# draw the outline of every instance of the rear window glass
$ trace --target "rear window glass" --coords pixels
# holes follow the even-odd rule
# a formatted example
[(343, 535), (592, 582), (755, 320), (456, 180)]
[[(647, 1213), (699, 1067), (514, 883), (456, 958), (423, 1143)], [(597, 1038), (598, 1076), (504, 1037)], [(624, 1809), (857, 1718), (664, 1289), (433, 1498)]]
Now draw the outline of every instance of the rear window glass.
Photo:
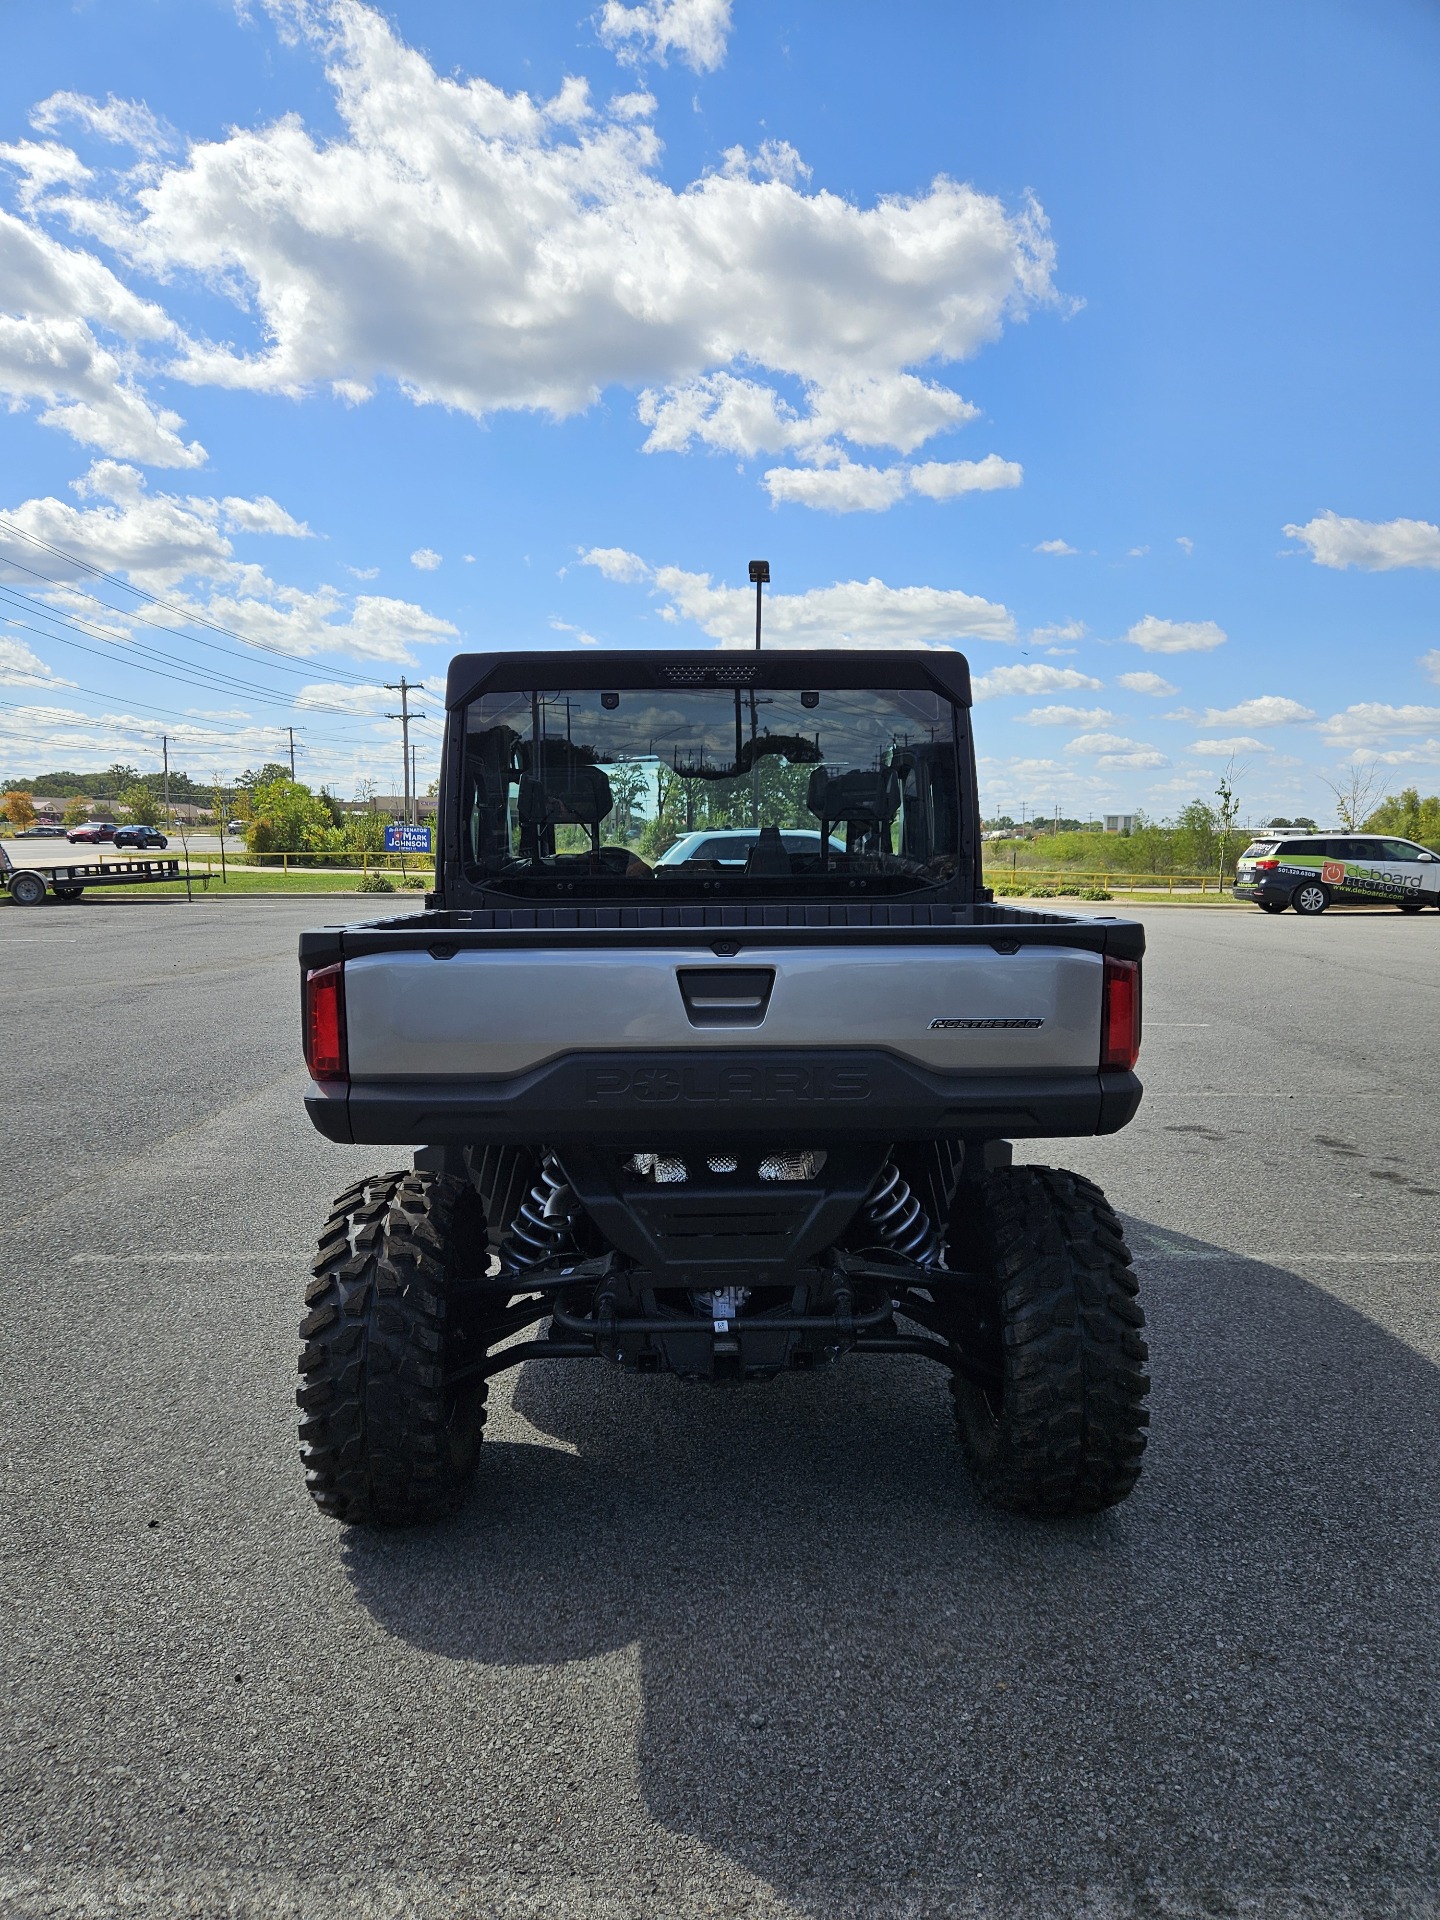
[(1278, 842), (1271, 840), (1262, 840), (1251, 843), (1245, 850), (1240, 858), (1245, 859), (1259, 858), (1267, 856), (1275, 851)]

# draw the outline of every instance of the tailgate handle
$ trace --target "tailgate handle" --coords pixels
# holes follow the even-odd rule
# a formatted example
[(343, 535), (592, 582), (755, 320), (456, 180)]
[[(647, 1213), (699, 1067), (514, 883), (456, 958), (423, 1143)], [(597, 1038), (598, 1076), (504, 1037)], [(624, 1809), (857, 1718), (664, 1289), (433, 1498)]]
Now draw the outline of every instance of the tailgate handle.
[(701, 967), (677, 969), (677, 979), (688, 1019), (696, 1027), (736, 1026), (751, 1027), (760, 1025), (764, 1020), (775, 978), (774, 968)]

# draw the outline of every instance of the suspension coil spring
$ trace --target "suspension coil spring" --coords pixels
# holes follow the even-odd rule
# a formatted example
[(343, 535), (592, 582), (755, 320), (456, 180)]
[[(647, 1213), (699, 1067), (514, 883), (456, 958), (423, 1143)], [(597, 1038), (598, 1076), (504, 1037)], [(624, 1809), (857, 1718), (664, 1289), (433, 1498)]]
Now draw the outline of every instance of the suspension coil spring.
[(871, 1226), (890, 1250), (911, 1260), (924, 1269), (936, 1266), (942, 1251), (942, 1241), (937, 1229), (900, 1174), (893, 1161), (886, 1161), (863, 1204), (864, 1213)]
[(545, 1153), (540, 1173), (512, 1220), (500, 1253), (501, 1272), (517, 1273), (531, 1267), (558, 1260), (578, 1251), (573, 1228), (578, 1202), (553, 1153)]

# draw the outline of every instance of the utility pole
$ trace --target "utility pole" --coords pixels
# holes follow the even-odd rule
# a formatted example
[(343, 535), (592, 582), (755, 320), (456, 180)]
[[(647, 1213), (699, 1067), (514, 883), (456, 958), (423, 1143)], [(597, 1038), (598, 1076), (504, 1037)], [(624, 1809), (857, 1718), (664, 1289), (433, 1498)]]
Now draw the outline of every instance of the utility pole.
[(417, 772), (418, 748), (418, 743), (411, 743), (411, 779), (410, 784), (415, 816), (412, 824), (421, 824), (421, 815), (420, 798), (418, 792), (418, 776)]
[(402, 722), (402, 773), (404, 785), (404, 810), (406, 824), (413, 824), (411, 817), (411, 763), (409, 737), (409, 725), (411, 720), (427, 717), (422, 713), (412, 713), (408, 705), (409, 693), (424, 690), (423, 683), (409, 683), (402, 674), (401, 682), (397, 683), (385, 683), (385, 690), (398, 692), (401, 696), (401, 713), (387, 713), (385, 717)]
[[(294, 727), (286, 727), (289, 738), (289, 757), (291, 778), (293, 782), (296, 778), (295, 755), (295, 735), (298, 730)], [(302, 732), (305, 729), (297, 729)]]
[(169, 789), (168, 750), (168, 734), (162, 734), (162, 747), (164, 771), (164, 810), (167, 829), (172, 825), (170, 810)]

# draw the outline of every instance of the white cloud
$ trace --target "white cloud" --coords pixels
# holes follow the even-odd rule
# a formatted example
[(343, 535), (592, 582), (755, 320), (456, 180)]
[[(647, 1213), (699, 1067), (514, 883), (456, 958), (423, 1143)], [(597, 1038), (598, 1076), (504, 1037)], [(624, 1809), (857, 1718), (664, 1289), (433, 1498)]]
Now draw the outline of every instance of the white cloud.
[(731, 0), (640, 0), (640, 4), (626, 5), (619, 0), (605, 0), (598, 26), (600, 39), (633, 65), (648, 58), (664, 66), (672, 52), (696, 73), (713, 71), (723, 64), (731, 21)]
[[(874, 577), (866, 581), (847, 581), (797, 594), (767, 593), (764, 604), (764, 637), (766, 646), (941, 647), (970, 638), (1012, 643), (1015, 637), (1014, 618), (1005, 607), (959, 590), (919, 586), (893, 587)], [(715, 586), (710, 575), (672, 567), (651, 568), (638, 556), (616, 547), (583, 552), (580, 559), (614, 580), (630, 583), (646, 578), (663, 601), (662, 618), (690, 620), (726, 648), (753, 646), (755, 601), (752, 587)]]
[(553, 630), (573, 636), (580, 645), (595, 646), (600, 644), (599, 640), (585, 629), (553, 617), (549, 621), (549, 626)]
[(1147, 615), (1129, 629), (1123, 637), (1128, 642), (1150, 652), (1169, 654), (1191, 651), (1210, 651), (1226, 643), (1227, 635), (1215, 622), (1174, 622)]
[(383, 717), (393, 697), (388, 690), (380, 687), (360, 687), (339, 683), (320, 682), (304, 685), (295, 696), (294, 705), (301, 708), (342, 709), (358, 716)]
[(1107, 732), (1096, 732), (1080, 735), (1066, 743), (1066, 752), (1095, 757), (1097, 767), (1104, 769), (1120, 769), (1141, 770), (1163, 768), (1169, 765), (1167, 757), (1156, 749), (1140, 742)]
[(345, 571), (351, 574), (354, 578), (362, 580), (370, 580), (378, 577), (379, 567), (358, 568), (343, 562)]
[(1343, 745), (1361, 745), (1382, 741), (1395, 734), (1410, 734), (1440, 730), (1440, 707), (1411, 704), (1399, 706), (1376, 703), (1358, 703), (1321, 722), (1318, 731), (1333, 743)]
[(1115, 720), (1117, 715), (1102, 707), (1084, 708), (1054, 703), (1015, 717), (1025, 725), (1064, 726), (1093, 729)]
[(1176, 543), (1185, 554), (1189, 555), (1193, 553), (1194, 549), (1194, 544), (1193, 540), (1186, 536), (1176, 536)]
[(695, 442), (749, 459), (763, 453), (788, 452), (823, 463), (836, 457), (832, 443), (837, 437), (863, 447), (890, 447), (907, 454), (938, 432), (961, 426), (977, 416), (978, 410), (951, 389), (906, 373), (836, 376), (823, 383), (811, 380), (803, 389), (808, 411), (802, 413), (769, 385), (722, 371), (698, 377), (661, 391), (643, 390), (637, 404), (638, 417), (652, 429), (644, 445), (645, 452), (684, 452)]
[(1054, 556), (1073, 556), (1079, 550), (1062, 539), (1055, 538), (1043, 541), (1037, 544), (1033, 550), (1036, 552)]
[(1153, 697), (1172, 697), (1180, 690), (1159, 675), (1149, 671), (1137, 671), (1118, 675), (1117, 684), (1130, 691)]
[(59, 676), (23, 642), (0, 635), (0, 684), (12, 686), (55, 687), (67, 687), (75, 684)]
[(1150, 551), (1149, 545), (1134, 546), (1127, 550), (1127, 557), (1145, 557)]
[[(50, 496), (32, 498), (4, 511), (12, 524), (74, 558), (74, 565), (47, 552), (43, 567), (58, 583), (47, 597), (62, 601), (66, 589), (91, 584), (87, 565), (123, 575), (146, 591), (164, 596), (185, 617), (200, 616), (236, 631), (247, 639), (300, 657), (341, 650), (369, 660), (411, 663), (413, 646), (451, 640), (457, 629), (412, 603), (378, 596), (358, 596), (350, 603), (332, 586), (306, 590), (275, 582), (260, 567), (237, 558), (225, 527), (235, 530), (246, 508), (267, 525), (286, 513), (266, 496), (254, 502), (152, 493), (138, 470), (126, 463), (97, 460), (74, 487), (81, 500), (99, 504), (77, 507)], [(0, 576), (34, 584), (0, 558)], [(76, 609), (92, 620), (96, 612), (88, 601)]]
[(777, 468), (767, 471), (762, 480), (774, 503), (791, 503), (837, 513), (884, 510), (895, 503), (905, 491), (905, 474), (898, 466), (887, 469), (846, 461), (830, 468)]
[(605, 578), (616, 582), (633, 583), (648, 579), (651, 573), (649, 565), (640, 556), (618, 547), (605, 548), (596, 547), (580, 552), (581, 563), (597, 568)]
[(1315, 719), (1315, 712), (1289, 697), (1274, 696), (1257, 696), (1226, 709), (1206, 708), (1196, 723), (1204, 727), (1229, 726), (1260, 728), (1301, 723)]
[(1005, 460), (993, 453), (978, 461), (930, 462), (915, 466), (908, 472), (911, 490), (937, 500), (945, 500), (966, 492), (999, 490), (1020, 487), (1023, 479), (1023, 468), (1019, 463)]
[[(250, 499), (228, 496), (220, 502), (226, 527), (233, 531), (256, 533), (295, 538), (314, 538), (311, 529), (303, 522), (297, 520), (267, 494)], [(373, 574), (356, 577), (373, 577)]]
[(1354, 566), (1373, 571), (1413, 568), (1440, 569), (1440, 526), (1422, 520), (1399, 518), (1384, 523), (1342, 517), (1327, 509), (1306, 524), (1287, 524), (1283, 531), (1288, 537), (1302, 541), (1317, 564), (1339, 570)]
[[(0, 209), (0, 393), (16, 408), (38, 403), (42, 422), (65, 432), (84, 445), (160, 467), (190, 467), (204, 463), (205, 448), (179, 438), (180, 415), (152, 404), (140, 386), (140, 342), (177, 339), (177, 330), (160, 307), (133, 294), (93, 255), (60, 245), (43, 231)], [(0, 150), (14, 162), (19, 149)]]
[(1266, 743), (1253, 737), (1241, 735), (1237, 736), (1196, 741), (1186, 751), (1203, 754), (1251, 752), (1258, 751), (1271, 751)]
[[(443, 77), (362, 0), (270, 0), (272, 10), (325, 54), (341, 131), (314, 136), (296, 115), (190, 144), (181, 159), (151, 162), (143, 184), (65, 180), (45, 196), (48, 208), (162, 285), (194, 279), (245, 314), (243, 338), (176, 341), (168, 372), (191, 382), (296, 395), (323, 384), (356, 405), (391, 380), (417, 404), (438, 403), (480, 417), (504, 408), (573, 414), (614, 384), (644, 391), (642, 414), (658, 449), (689, 443), (788, 452), (806, 464), (834, 465), (839, 441), (906, 451), (974, 413), (961, 396), (913, 371), (968, 359), (1028, 309), (1052, 299), (1053, 249), (1042, 212), (1030, 202), (1016, 209), (942, 175), (916, 196), (890, 195), (867, 207), (804, 185), (799, 161), (776, 142), (677, 191), (660, 177), (660, 142), (633, 100), (597, 110), (579, 79), (546, 102), (475, 79)], [(607, 15), (622, 42), (705, 57), (721, 8), (649, 1)]]
[(1052, 642), (1066, 640), (1077, 640), (1085, 637), (1088, 630), (1086, 624), (1082, 621), (1073, 619), (1066, 622), (1033, 628), (1030, 637), (1033, 642)]
[(434, 571), (442, 565), (443, 556), (431, 548), (423, 547), (412, 552), (410, 556), (410, 564), (421, 571)]
[(91, 97), (61, 90), (40, 103), (30, 114), (30, 123), (42, 132), (52, 133), (67, 121), (79, 125), (102, 140), (128, 146), (143, 156), (153, 156), (176, 145), (174, 133), (142, 102), (119, 100), (111, 93), (103, 105)]
[(1369, 756), (1380, 763), (1392, 767), (1420, 766), (1429, 767), (1440, 765), (1440, 739), (1430, 739), (1417, 747), (1375, 752)]
[(1050, 667), (1038, 664), (1028, 665), (1016, 664), (992, 669), (972, 680), (972, 695), (976, 702), (1012, 694), (1040, 695), (1053, 692), (1100, 689), (1102, 682), (1075, 669)]
[(852, 462), (845, 458), (819, 468), (784, 467), (769, 469), (762, 481), (774, 503), (795, 503), (832, 512), (879, 511), (893, 505), (907, 490), (941, 501), (969, 492), (988, 491), (1019, 486), (1024, 478), (1021, 466), (992, 454), (979, 461), (930, 462), (911, 467), (894, 465), (884, 468)]

